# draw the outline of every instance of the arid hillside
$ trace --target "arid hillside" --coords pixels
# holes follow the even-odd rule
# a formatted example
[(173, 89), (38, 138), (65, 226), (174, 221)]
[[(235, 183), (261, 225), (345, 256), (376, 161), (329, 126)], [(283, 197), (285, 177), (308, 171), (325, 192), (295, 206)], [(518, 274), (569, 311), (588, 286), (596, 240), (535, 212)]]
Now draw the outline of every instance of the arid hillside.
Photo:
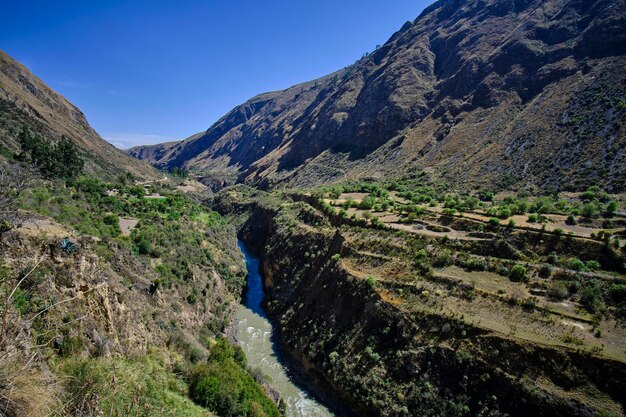
[(107, 142), (90, 126), (82, 112), (63, 97), (53, 90), (26, 68), (0, 49), (0, 146), (11, 152), (19, 152), (18, 136), (22, 126), (27, 126), (32, 131), (54, 141), (64, 136), (71, 140), (81, 149), (87, 173), (112, 177), (125, 172), (144, 178), (156, 178), (160, 175), (147, 164), (134, 161), (123, 152)]
[(386, 43), (352, 65), (326, 77), (280, 91), (257, 96), (227, 114), (206, 131), (179, 142), (131, 149), (129, 153), (160, 167), (182, 166), (189, 169), (211, 171), (227, 169), (237, 174), (240, 181), (269, 188), (277, 185), (306, 186), (353, 178), (380, 178), (422, 168), (460, 188), (485, 187), (500, 188), (583, 189), (595, 183), (604, 183), (609, 191), (623, 191), (626, 184), (626, 73), (626, 26), (624, 1), (547, 0), (441, 0), (428, 7), (415, 21), (406, 23)]

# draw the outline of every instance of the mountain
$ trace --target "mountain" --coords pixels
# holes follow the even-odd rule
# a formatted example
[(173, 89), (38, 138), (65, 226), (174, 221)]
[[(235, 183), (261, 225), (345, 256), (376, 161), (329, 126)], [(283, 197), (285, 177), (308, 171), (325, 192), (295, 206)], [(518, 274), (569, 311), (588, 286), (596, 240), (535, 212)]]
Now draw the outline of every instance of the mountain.
[(71, 140), (81, 149), (85, 162), (85, 171), (90, 174), (94, 174), (106, 177), (112, 177), (127, 171), (141, 178), (155, 178), (160, 175), (147, 164), (134, 160), (124, 153), (107, 142), (90, 126), (82, 112), (27, 69), (0, 49), (0, 145), (14, 152), (20, 151), (16, 136), (23, 125), (50, 139), (56, 140), (64, 136)]
[(626, 12), (624, 0), (440, 0), (424, 10), (414, 22), (408, 22), (382, 46), (352, 65), (326, 77), (280, 91), (258, 95), (225, 115), (206, 131), (179, 142), (132, 148), (128, 153), (160, 167), (180, 166), (195, 170), (228, 170), (237, 174), (240, 181), (268, 188), (279, 185), (306, 186), (352, 178), (399, 176), (422, 170), (461, 188), (502, 188), (580, 189), (599, 182), (612, 192), (626, 189)]

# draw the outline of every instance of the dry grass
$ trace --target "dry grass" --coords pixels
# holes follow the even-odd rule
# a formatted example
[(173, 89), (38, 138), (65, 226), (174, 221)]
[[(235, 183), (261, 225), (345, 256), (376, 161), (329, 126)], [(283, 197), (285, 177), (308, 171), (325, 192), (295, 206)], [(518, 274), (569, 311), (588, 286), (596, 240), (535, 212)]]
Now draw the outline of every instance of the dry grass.
[(0, 416), (7, 417), (35, 417), (52, 415), (57, 399), (54, 386), (47, 381), (47, 375), (41, 371), (30, 367), (18, 353), (12, 354), (5, 352), (0, 354)]

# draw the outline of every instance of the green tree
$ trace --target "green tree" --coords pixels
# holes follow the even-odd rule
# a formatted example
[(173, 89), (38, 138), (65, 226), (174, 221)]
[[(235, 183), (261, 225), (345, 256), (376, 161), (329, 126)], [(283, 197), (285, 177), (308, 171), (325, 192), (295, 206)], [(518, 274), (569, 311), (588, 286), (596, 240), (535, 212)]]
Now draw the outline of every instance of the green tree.
[(607, 211), (605, 212), (612, 215), (613, 214), (616, 212), (618, 207), (616, 202), (613, 200), (607, 204), (605, 211)]
[(521, 282), (526, 282), (528, 279), (527, 273), (527, 269), (522, 265), (517, 264), (512, 267), (510, 273), (510, 278), (512, 281)]

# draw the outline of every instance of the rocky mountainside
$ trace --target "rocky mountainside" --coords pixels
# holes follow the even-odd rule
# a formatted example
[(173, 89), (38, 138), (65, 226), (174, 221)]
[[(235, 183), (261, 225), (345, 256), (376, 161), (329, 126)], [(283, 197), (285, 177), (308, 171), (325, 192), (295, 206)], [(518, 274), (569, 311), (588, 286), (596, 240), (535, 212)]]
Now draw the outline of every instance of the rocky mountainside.
[(233, 170), (241, 181), (267, 187), (280, 185), (304, 186), (352, 178), (399, 176), (415, 170), (424, 170), (461, 188), (478, 187), (564, 189), (581, 189), (593, 183), (602, 183), (613, 192), (626, 189), (626, 75), (623, 70), (626, 65), (626, 2), (621, 0), (441, 0), (428, 7), (414, 22), (408, 22), (382, 46), (352, 65), (326, 77), (280, 91), (257, 96), (227, 114), (207, 130), (183, 141), (131, 149), (128, 153), (160, 167), (182, 166), (194, 170)]
[(14, 152), (19, 151), (17, 137), (23, 125), (49, 139), (57, 140), (64, 136), (73, 141), (82, 151), (86, 164), (85, 168), (88, 173), (112, 177), (124, 172), (129, 172), (139, 177), (148, 178), (156, 178), (160, 175), (147, 164), (138, 163), (106, 141), (90, 126), (82, 112), (63, 97), (53, 90), (26, 68), (0, 49), (0, 145)]

